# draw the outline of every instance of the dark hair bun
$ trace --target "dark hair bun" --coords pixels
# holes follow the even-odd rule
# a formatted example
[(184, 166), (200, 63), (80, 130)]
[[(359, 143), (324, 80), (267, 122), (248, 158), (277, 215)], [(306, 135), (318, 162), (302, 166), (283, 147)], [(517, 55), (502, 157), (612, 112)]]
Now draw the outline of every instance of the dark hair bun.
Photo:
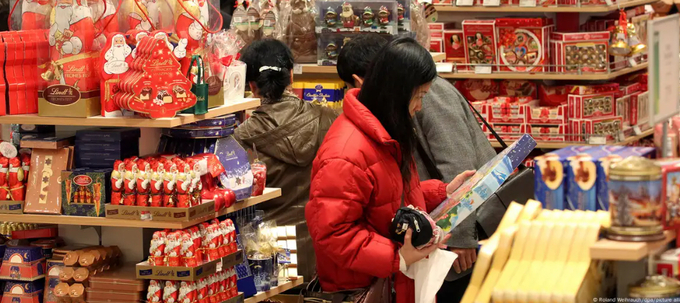
[(258, 94), (265, 99), (261, 101), (265, 103), (278, 101), (282, 97), (284, 90), (291, 84), (291, 80), (290, 72), (293, 68), (293, 57), (289, 48), (280, 41), (272, 39), (265, 39), (255, 41), (243, 50), (241, 59), (246, 65), (246, 81), (253, 82), (257, 86)]
[(281, 98), (285, 90), (291, 83), (290, 71), (286, 68), (281, 68), (281, 70), (279, 71), (271, 69), (264, 70), (260, 73), (255, 82), (261, 96), (265, 98), (273, 100), (277, 100)]

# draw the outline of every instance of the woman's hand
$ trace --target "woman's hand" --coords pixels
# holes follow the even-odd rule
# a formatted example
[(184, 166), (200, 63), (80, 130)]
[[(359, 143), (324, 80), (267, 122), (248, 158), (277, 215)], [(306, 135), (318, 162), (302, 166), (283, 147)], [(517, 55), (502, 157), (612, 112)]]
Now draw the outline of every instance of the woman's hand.
[(476, 248), (449, 248), (449, 250), (457, 254), (458, 258), (454, 261), (453, 266), (454, 270), (458, 273), (465, 271), (473, 266), (476, 261), (477, 256), (476, 255)]
[(476, 170), (468, 170), (458, 175), (447, 185), (446, 190), (447, 194), (449, 195), (451, 194), (462, 185), (465, 181), (476, 173)]
[(409, 266), (414, 263), (426, 257), (436, 249), (441, 248), (445, 248), (445, 243), (450, 239), (450, 234), (448, 234), (436, 245), (431, 245), (427, 247), (420, 249), (415, 248), (412, 244), (412, 230), (409, 228), (406, 233), (404, 240), (404, 244), (399, 251), (405, 262), (406, 266)]

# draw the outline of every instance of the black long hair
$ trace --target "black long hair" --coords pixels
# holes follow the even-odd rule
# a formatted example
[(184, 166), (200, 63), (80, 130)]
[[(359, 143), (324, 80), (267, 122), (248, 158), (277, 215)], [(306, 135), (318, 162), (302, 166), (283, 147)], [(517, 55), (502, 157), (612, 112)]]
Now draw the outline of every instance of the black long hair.
[(413, 155), (417, 140), (412, 118), (409, 112), (409, 104), (412, 97), (418, 87), (434, 80), (437, 75), (436, 66), (429, 52), (414, 39), (405, 37), (392, 40), (375, 56), (368, 69), (358, 97), (359, 101), (370, 110), (373, 115), (377, 118), (390, 136), (399, 143), (401, 154), (401, 159), (397, 159), (400, 163), (400, 170), (404, 184), (408, 185), (411, 178), (411, 168), (413, 164)]
[[(273, 39), (256, 40), (242, 51), (241, 61), (247, 64), (246, 77), (246, 82), (254, 82), (263, 98), (262, 103), (273, 103), (278, 101), (287, 87), (291, 84), (291, 80), (290, 72), (293, 68), (293, 57), (289, 48), (280, 41)], [(261, 71), (259, 71), (263, 66), (267, 68)]]

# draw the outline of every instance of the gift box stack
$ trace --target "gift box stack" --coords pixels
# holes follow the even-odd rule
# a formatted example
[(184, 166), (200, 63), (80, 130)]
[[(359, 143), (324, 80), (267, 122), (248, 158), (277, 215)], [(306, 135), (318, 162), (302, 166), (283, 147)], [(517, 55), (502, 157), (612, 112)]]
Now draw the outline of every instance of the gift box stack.
[(125, 266), (120, 268), (98, 274), (89, 278), (89, 285), (86, 290), (88, 303), (118, 303), (139, 302), (145, 300), (144, 294), (147, 289), (147, 285), (146, 280), (140, 280), (136, 279), (135, 266)]
[(535, 176), (535, 198), (540, 201), (545, 209), (572, 210), (609, 210), (609, 197), (607, 184), (608, 174), (608, 167), (613, 163), (620, 161), (629, 156), (638, 156), (649, 157), (653, 156), (655, 149), (651, 147), (596, 146), (571, 146), (534, 158)]
[(172, 128), (163, 129), (161, 139), (157, 150), (161, 153), (168, 153), (177, 154), (183, 157), (187, 157), (208, 152), (214, 152), (214, 144), (217, 139), (227, 137), (233, 134), (239, 120), (234, 113), (220, 117), (207, 119), (184, 126)]
[(320, 79), (318, 80), (307, 80), (299, 82), (294, 82), (292, 86), (294, 92), (300, 99), (319, 105), (331, 108), (341, 112), (343, 103), (345, 90), (345, 83), (341, 81), (324, 80)]
[(388, 35), (407, 33), (411, 32), (411, 21), (410, 2), (403, 0), (383, 0), (373, 1), (352, 0), (348, 1), (333, 1), (315, 2), (317, 14), (315, 25), (315, 31), (317, 35), (317, 65), (336, 65), (338, 54), (345, 43), (357, 35), (364, 33), (376, 33)]
[[(569, 141), (584, 142), (595, 136), (610, 141), (619, 140), (623, 137), (630, 136), (648, 128), (649, 114), (649, 102), (645, 74), (637, 74), (617, 80), (622, 84), (615, 83), (588, 85), (567, 85), (559, 86), (537, 85), (533, 82), (524, 80), (481, 80), (473, 79), (456, 82), (456, 86), (463, 95), (504, 140), (514, 140), (525, 133), (532, 135), (538, 141)], [(481, 121), (481, 126), (490, 139), (496, 139)]]
[(98, 129), (90, 129), (80, 130), (76, 132), (75, 154), (75, 166), (81, 168), (111, 168), (116, 160), (117, 160), (139, 155), (139, 140), (141, 133), (138, 128), (102, 128)]
[(20, 246), (16, 247), (10, 247), (4, 250), (4, 255), (2, 265), (0, 268), (0, 279), (7, 280), (2, 298), (2, 302), (33, 302), (37, 303), (41, 302), (45, 281), (44, 281), (46, 265), (42, 248), (35, 246)]

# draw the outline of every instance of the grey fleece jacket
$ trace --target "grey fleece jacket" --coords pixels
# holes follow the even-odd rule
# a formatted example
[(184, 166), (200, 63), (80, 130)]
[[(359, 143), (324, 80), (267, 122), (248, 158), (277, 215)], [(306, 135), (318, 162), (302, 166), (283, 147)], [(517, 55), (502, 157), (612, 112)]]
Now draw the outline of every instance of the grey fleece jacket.
[[(497, 154), (487, 139), (464, 98), (453, 85), (443, 78), (437, 77), (433, 82), (428, 93), (424, 97), (421, 111), (416, 114), (414, 121), (419, 140), (424, 150), (432, 160), (443, 176), (443, 182), (449, 182), (459, 174), (466, 170), (476, 170)], [(474, 248), (478, 246), (476, 223), (477, 215), (473, 214), (462, 222), (451, 232), (452, 236), (448, 244), (449, 247), (464, 248)], [(421, 156), (416, 152), (415, 159), (420, 179), (425, 180), (431, 179)], [(451, 270), (446, 280), (451, 281), (469, 274), (471, 270), (458, 274)]]

